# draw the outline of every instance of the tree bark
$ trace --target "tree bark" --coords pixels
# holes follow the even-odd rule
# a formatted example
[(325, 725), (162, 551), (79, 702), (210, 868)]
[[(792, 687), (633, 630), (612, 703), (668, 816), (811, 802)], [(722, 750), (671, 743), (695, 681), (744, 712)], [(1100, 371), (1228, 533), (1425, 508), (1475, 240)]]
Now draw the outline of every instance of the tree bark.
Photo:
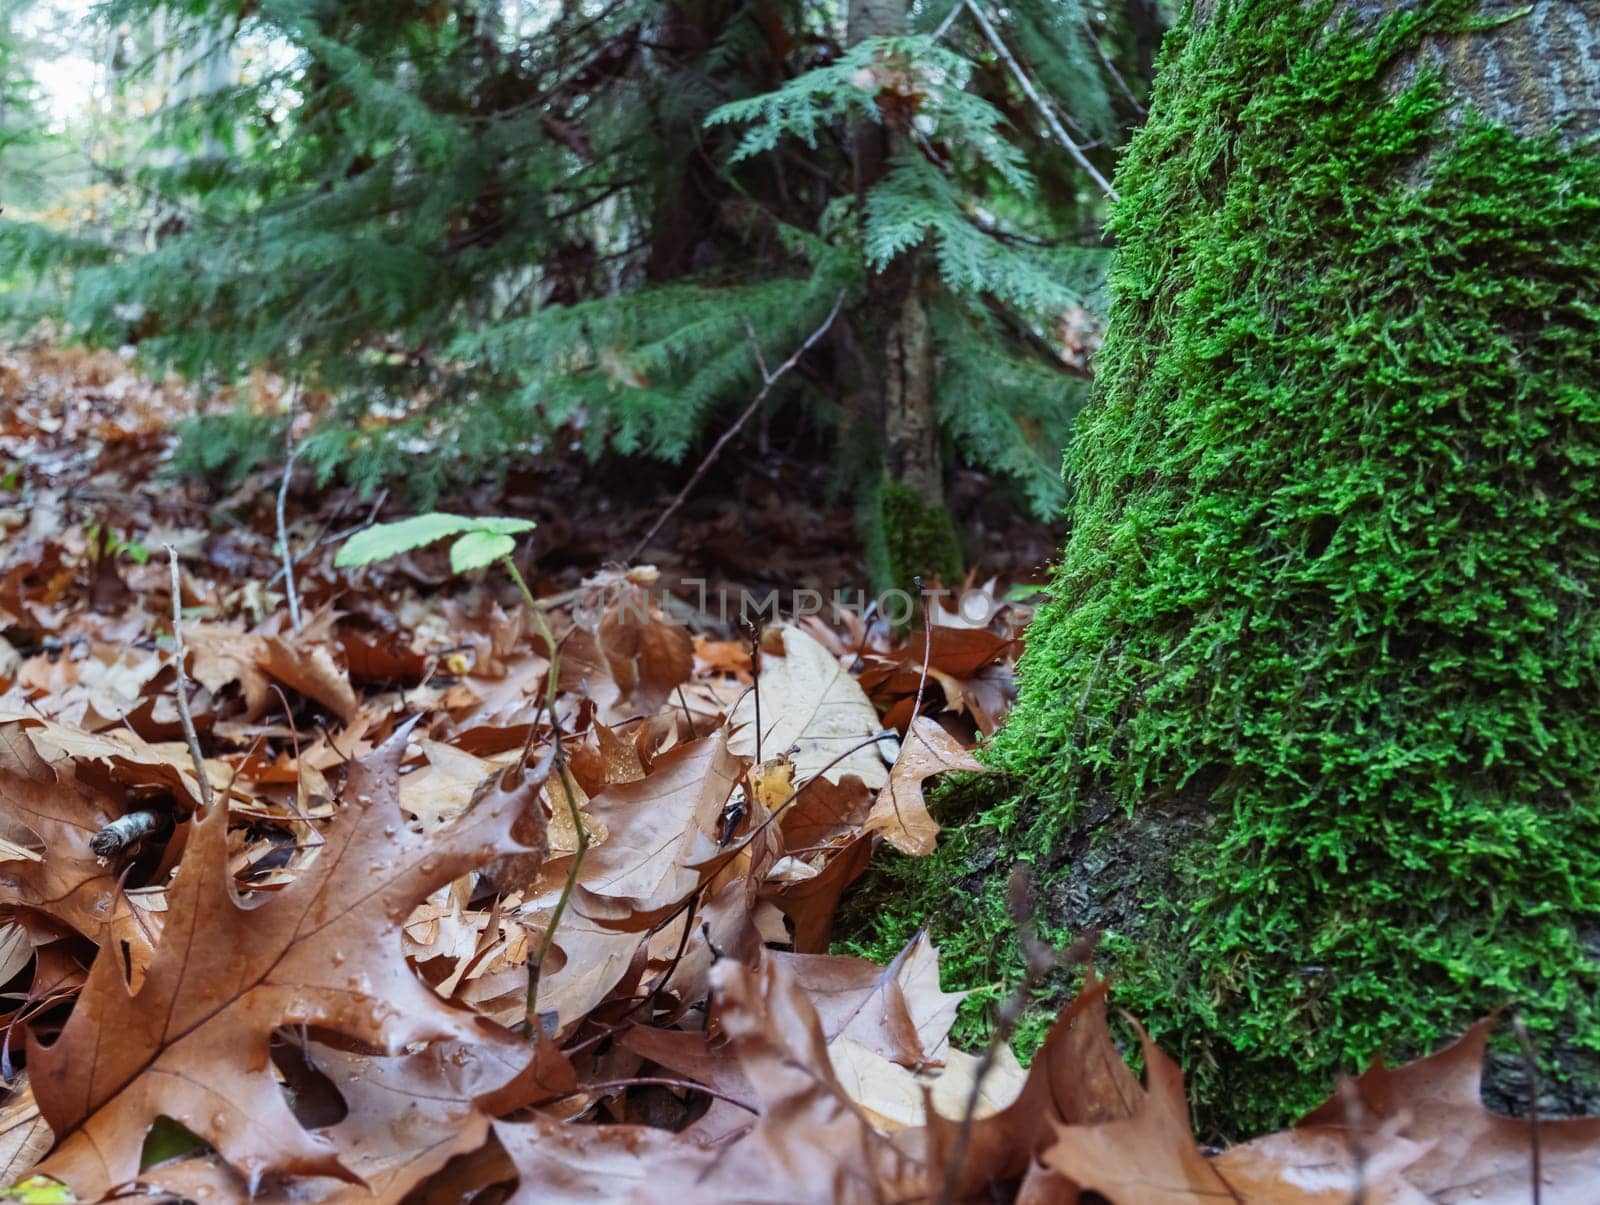
[[(1600, 953), (1600, 616), (1590, 598), (1600, 565), (1600, 276), (1600, 0), (1197, 0), (1164, 49), (1149, 121), (1121, 161), (1112, 318), (1097, 362), (1098, 400), (1082, 417), (1066, 463), (1075, 494), (1051, 604), (1029, 632), (1018, 706), (993, 748), (993, 761), (1032, 784), (1006, 848), (1042, 866), (1054, 924), (1113, 932), (1123, 1003), (1187, 1064), (1202, 1120), (1224, 1134), (1281, 1125), (1368, 1056), (1417, 1054), (1514, 998), (1552, 1075), (1539, 1111), (1600, 1109)], [(1489, 1077), (1503, 1105), (1526, 1104), (1522, 1072), (1513, 1058)], [(957, 960), (963, 930), (992, 942), (993, 922), (951, 917)]]
[[(943, 506), (943, 485), (936, 403), (934, 348), (929, 328), (922, 256), (914, 248), (869, 281), (868, 318), (883, 346), (882, 377), (876, 384), (873, 410), (881, 416), (886, 478), (911, 490), (926, 508)], [(882, 178), (891, 157), (907, 148), (906, 135), (874, 122), (862, 122), (853, 133), (853, 174), (859, 204), (864, 204), (868, 192)], [(909, 15), (906, 0), (850, 0), (847, 37), (852, 46), (868, 38), (905, 34)]]

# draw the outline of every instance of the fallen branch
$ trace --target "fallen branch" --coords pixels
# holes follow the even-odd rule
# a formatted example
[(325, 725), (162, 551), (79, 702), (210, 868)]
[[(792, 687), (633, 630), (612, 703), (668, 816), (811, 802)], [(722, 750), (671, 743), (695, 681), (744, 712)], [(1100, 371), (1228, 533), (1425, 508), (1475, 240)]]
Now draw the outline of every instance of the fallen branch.
[(731, 427), (718, 439), (689, 480), (642, 538), (636, 543), (624, 559), (626, 563), (633, 563), (670, 518), (681, 506), (726, 446), (752, 416), (767, 397), (776, 382), (793, 369), (803, 355), (820, 340), (832, 325), (843, 303), (845, 291), (841, 288), (827, 317), (788, 358), (774, 371), (769, 372), (757, 345), (756, 358), (763, 380), (762, 387)]

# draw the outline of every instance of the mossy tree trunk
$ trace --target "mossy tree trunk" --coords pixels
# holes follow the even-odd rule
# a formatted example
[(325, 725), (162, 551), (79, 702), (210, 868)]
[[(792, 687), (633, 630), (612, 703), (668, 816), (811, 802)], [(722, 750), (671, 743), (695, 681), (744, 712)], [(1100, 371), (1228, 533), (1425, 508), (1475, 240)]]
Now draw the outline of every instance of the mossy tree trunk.
[[(914, 576), (939, 577), (950, 585), (960, 572), (960, 551), (944, 501), (943, 472), (937, 411), (935, 354), (928, 312), (928, 277), (920, 250), (912, 248), (869, 278), (865, 323), (870, 344), (876, 379), (871, 383), (869, 404), (883, 445), (884, 481), (865, 499), (862, 524), (878, 588), (910, 588)], [(887, 114), (884, 123), (864, 122), (853, 132), (854, 185), (861, 202), (886, 171), (891, 158), (908, 150), (910, 129), (896, 127), (911, 114)], [(847, 37), (852, 44), (874, 37), (904, 35), (909, 29), (909, 0), (850, 0)]]
[(1067, 455), (1074, 500), (1053, 597), (1030, 633), (1019, 705), (991, 757), (1030, 784), (1024, 797), (996, 815), (1007, 849), (1042, 862), (1056, 924), (1106, 923), (1123, 1001), (1186, 1064), (1208, 1122), (1227, 1132), (1279, 1124), (1374, 1054), (1428, 1049), (1494, 1007), (1514, 1003), (1532, 1026), (1556, 1085), (1550, 1104), (1600, 1106), (1600, 231), (1600, 0), (1312, 0), (1200, 0), (1165, 45), (1151, 115), (1117, 176), (1115, 307), (1097, 367), (1101, 393)]

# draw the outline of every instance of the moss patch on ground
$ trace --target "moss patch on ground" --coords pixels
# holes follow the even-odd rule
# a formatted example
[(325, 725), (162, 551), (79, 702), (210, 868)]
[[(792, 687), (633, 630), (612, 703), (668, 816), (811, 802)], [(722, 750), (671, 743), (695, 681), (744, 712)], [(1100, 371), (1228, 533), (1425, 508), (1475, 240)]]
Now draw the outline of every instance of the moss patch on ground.
[(1436, 1046), (1491, 1009), (1514, 1003), (1532, 1030), (1565, 1105), (1600, 1106), (1600, 397), (1600, 156), (1513, 133), (1457, 107), (1446, 80), (1417, 58), (1425, 39), (1473, 20), (1469, 0), (1428, 0), (1365, 22), (1331, 0), (1220, 0), (1206, 23), (1183, 22), (1168, 38), (1150, 120), (1121, 165), (1112, 322), (1096, 367), (1102, 396), (1083, 416), (1068, 455), (1072, 531), (1023, 662), (1021, 703), (987, 756), (1026, 789), (957, 825), (934, 860), (905, 868), (902, 887), (876, 904), (939, 917), (950, 979), (966, 987), (1005, 978), (1006, 930), (996, 906), (1011, 859), (1035, 860), (1050, 923), (1104, 920), (1122, 1004), (1185, 1064), (1205, 1128), (1230, 1135), (1279, 1126), (1324, 1094), (1335, 1071)]

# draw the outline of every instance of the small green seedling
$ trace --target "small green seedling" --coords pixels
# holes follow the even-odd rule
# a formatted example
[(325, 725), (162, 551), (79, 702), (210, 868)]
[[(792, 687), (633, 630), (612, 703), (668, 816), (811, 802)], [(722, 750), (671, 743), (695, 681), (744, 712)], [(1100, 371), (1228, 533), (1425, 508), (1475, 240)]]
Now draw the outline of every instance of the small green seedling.
[(540, 969), (572, 895), (588, 845), (588, 836), (577, 807), (576, 795), (561, 749), (561, 732), (557, 715), (558, 645), (529, 586), (510, 555), (515, 549), (515, 535), (535, 528), (531, 520), (499, 517), (471, 517), (432, 512), (396, 522), (374, 525), (351, 536), (335, 557), (335, 567), (352, 568), (384, 560), (453, 536), (450, 554), (452, 571), (460, 574), (498, 563), (519, 588), (531, 621), (546, 644), (549, 662), (545, 703), (555, 732), (555, 770), (561, 777), (570, 817), (576, 833), (577, 848), (560, 895), (537, 952), (530, 958), (526, 1008), (526, 1031), (531, 1038), (541, 1031), (537, 1005)]
[(452, 536), (456, 537), (450, 551), (452, 572), (463, 573), (485, 567), (509, 557), (515, 546), (514, 536), (533, 529), (536, 525), (532, 520), (497, 517), (479, 518), (432, 512), (396, 522), (373, 525), (351, 536), (337, 554), (334, 565), (341, 568), (357, 567), (388, 559)]

